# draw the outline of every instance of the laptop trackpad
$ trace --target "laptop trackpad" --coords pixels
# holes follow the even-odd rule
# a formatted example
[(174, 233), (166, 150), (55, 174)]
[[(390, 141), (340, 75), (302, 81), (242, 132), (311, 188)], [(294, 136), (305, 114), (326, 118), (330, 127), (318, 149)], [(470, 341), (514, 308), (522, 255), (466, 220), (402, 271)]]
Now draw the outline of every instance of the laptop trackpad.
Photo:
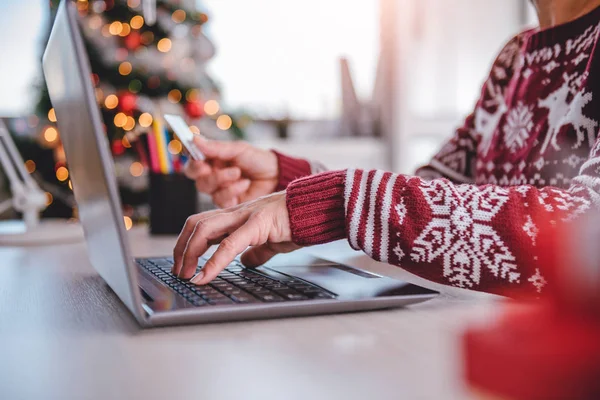
[(314, 284), (332, 292), (336, 294), (341, 298), (352, 299), (358, 299), (368, 297), (399, 295), (424, 294), (433, 292), (405, 282), (373, 274), (368, 272), (343, 265), (327, 261), (311, 256), (306, 256), (294, 263), (292, 259), (278, 258), (257, 270), (267, 273), (271, 271), (276, 271), (285, 275), (296, 277)]

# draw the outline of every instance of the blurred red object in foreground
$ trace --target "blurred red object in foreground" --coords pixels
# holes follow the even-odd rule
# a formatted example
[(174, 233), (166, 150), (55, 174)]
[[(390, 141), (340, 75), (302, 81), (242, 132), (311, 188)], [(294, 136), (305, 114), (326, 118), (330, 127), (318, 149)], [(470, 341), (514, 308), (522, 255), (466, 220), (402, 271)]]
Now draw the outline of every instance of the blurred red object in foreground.
[(517, 399), (600, 399), (600, 244), (600, 218), (593, 217), (580, 222), (559, 227), (547, 226), (540, 230), (539, 262), (549, 282), (543, 299), (532, 305), (510, 305), (501, 319), (491, 326), (469, 330), (464, 337), (465, 372), (468, 384), (478, 393), (492, 398)]

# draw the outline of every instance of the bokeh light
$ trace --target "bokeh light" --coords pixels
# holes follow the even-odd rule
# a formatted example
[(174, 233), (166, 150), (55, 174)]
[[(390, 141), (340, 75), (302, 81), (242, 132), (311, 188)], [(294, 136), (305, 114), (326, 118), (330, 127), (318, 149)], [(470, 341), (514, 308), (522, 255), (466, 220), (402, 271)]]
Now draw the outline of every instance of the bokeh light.
[(172, 44), (171, 40), (167, 38), (163, 38), (158, 42), (157, 47), (158, 50), (165, 53), (171, 50)]
[(50, 126), (45, 129), (43, 136), (44, 134), (44, 139), (49, 143), (56, 141), (58, 137), (58, 133), (57, 129), (51, 126)]
[(152, 115), (146, 112), (146, 113), (141, 114), (139, 118), (139, 122), (140, 126), (144, 127), (148, 127), (152, 124), (153, 120), (153, 119)]
[(32, 160), (27, 160), (24, 165), (25, 165), (25, 170), (26, 168), (27, 172), (31, 174), (31, 173), (35, 172), (36, 168), (36, 163)]
[(215, 115), (219, 112), (220, 108), (220, 107), (219, 103), (215, 100), (208, 100), (204, 105), (204, 110), (207, 115), (211, 116)]
[(67, 180), (69, 176), (69, 173), (66, 167), (62, 166), (56, 170), (56, 176), (59, 181), (63, 182)]
[(144, 168), (142, 164), (141, 163), (136, 161), (137, 162), (133, 162), (130, 167), (129, 170), (132, 176), (136, 177), (140, 177), (143, 173), (144, 172)]
[(105, 100), (105, 107), (108, 109), (113, 109), (117, 107), (118, 105), (118, 98), (116, 95), (112, 94), (110, 95), (108, 95)]
[(218, 128), (222, 130), (227, 130), (231, 128), (233, 122), (232, 121), (231, 117), (227, 115), (222, 115), (220, 116), (219, 116), (216, 123)]
[(48, 117), (49, 121), (53, 122), (57, 122), (56, 114), (55, 113), (55, 109), (53, 108), (51, 108), (48, 113)]
[(179, 140), (175, 139), (171, 141), (170, 141), (168, 145), (168, 150), (171, 154), (176, 155), (181, 153), (183, 149), (182, 143)]

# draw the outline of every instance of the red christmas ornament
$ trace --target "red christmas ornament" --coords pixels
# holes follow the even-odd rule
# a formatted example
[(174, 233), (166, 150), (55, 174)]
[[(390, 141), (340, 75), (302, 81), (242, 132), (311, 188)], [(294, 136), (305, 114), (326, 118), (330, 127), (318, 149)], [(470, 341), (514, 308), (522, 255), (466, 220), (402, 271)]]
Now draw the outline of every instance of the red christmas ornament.
[(119, 110), (125, 113), (132, 113), (136, 109), (137, 103), (137, 96), (130, 92), (125, 92), (120, 94), (118, 100), (119, 100), (118, 104)]
[(125, 151), (125, 147), (124, 147), (121, 139), (114, 139), (111, 145), (112, 153), (117, 156), (122, 155)]
[(186, 113), (190, 118), (197, 119), (201, 118), (204, 114), (203, 106), (201, 102), (197, 101), (190, 101), (185, 104), (184, 109)]
[(142, 44), (141, 35), (138, 31), (132, 31), (131, 33), (124, 38), (124, 43), (125, 47), (131, 51), (137, 50), (141, 45)]

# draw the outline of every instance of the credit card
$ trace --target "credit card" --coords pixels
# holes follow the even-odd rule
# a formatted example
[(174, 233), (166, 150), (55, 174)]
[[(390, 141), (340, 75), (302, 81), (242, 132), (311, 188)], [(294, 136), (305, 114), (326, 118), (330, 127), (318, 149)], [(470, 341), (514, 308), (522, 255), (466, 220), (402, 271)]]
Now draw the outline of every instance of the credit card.
[(182, 117), (177, 115), (165, 114), (164, 118), (174, 131), (177, 136), (190, 155), (194, 160), (201, 161), (205, 160), (205, 156), (194, 144), (193, 140), (196, 135), (191, 131), (189, 127), (185, 121)]

